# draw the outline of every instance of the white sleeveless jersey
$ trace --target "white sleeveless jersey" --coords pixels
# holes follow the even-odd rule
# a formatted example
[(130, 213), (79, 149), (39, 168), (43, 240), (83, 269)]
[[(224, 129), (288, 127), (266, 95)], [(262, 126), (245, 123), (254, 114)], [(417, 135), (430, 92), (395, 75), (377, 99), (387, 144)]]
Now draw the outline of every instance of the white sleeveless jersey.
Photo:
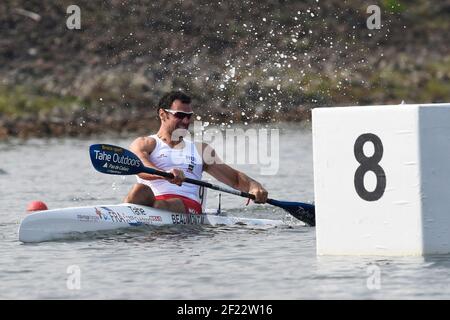
[[(172, 148), (164, 142), (156, 135), (151, 135), (150, 137), (156, 140), (156, 146), (149, 156), (149, 161), (157, 168), (163, 171), (169, 171), (176, 168), (183, 170), (186, 177), (198, 180), (201, 180), (202, 176), (203, 166), (202, 158), (198, 152), (195, 143), (184, 139), (184, 148), (182, 149)], [(164, 179), (148, 180), (142, 179), (136, 176), (138, 182), (149, 186), (155, 194), (155, 196), (167, 194), (175, 194), (187, 197), (200, 203), (201, 203), (199, 186), (187, 183), (184, 183), (180, 186), (171, 183)]]

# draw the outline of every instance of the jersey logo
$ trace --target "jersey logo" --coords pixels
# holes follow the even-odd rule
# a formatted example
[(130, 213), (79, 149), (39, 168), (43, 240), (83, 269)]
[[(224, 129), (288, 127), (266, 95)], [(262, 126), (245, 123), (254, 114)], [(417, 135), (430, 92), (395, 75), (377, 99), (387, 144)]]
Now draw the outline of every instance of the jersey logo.
[(186, 160), (189, 162), (187, 171), (193, 173), (193, 171), (195, 164), (195, 157), (186, 155)]

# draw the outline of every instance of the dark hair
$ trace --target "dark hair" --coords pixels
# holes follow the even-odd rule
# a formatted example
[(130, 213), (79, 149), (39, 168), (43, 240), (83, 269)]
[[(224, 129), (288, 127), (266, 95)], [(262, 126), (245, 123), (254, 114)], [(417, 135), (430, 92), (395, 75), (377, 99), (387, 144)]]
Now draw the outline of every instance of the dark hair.
[(160, 108), (165, 109), (170, 109), (170, 108), (172, 104), (175, 100), (179, 100), (183, 103), (187, 104), (191, 103), (191, 97), (184, 93), (180, 91), (172, 91), (170, 92), (165, 94), (160, 100), (158, 104), (158, 113)]

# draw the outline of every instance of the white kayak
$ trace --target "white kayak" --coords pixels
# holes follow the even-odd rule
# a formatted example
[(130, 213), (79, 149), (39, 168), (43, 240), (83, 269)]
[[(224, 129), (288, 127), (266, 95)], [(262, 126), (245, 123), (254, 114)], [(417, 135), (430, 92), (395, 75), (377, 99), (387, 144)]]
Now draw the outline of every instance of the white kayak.
[(24, 218), (19, 227), (19, 240), (24, 243), (33, 242), (39, 242), (66, 239), (80, 233), (104, 231), (118, 229), (147, 225), (155, 226), (170, 225), (231, 225), (235, 224), (275, 226), (285, 224), (280, 220), (275, 220), (252, 218), (242, 218), (212, 214), (203, 214), (199, 215), (174, 213), (149, 207), (125, 203), (124, 204), (77, 207), (39, 211), (30, 214)]

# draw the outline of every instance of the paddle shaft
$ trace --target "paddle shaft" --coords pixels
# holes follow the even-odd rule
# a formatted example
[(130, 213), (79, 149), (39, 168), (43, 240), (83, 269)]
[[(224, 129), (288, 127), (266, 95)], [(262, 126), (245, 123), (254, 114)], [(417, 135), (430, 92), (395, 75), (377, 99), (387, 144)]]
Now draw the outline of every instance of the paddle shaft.
[[(185, 182), (196, 185), (201, 186), (223, 192), (236, 195), (254, 200), (255, 200), (255, 195), (245, 192), (225, 187), (212, 184), (208, 182), (193, 179), (189, 178), (185, 178), (184, 181)], [(142, 167), (142, 171), (146, 173), (157, 175), (168, 178), (174, 178), (172, 173), (162, 171), (147, 167)], [(267, 201), (269, 204), (272, 199), (267, 199)]]

